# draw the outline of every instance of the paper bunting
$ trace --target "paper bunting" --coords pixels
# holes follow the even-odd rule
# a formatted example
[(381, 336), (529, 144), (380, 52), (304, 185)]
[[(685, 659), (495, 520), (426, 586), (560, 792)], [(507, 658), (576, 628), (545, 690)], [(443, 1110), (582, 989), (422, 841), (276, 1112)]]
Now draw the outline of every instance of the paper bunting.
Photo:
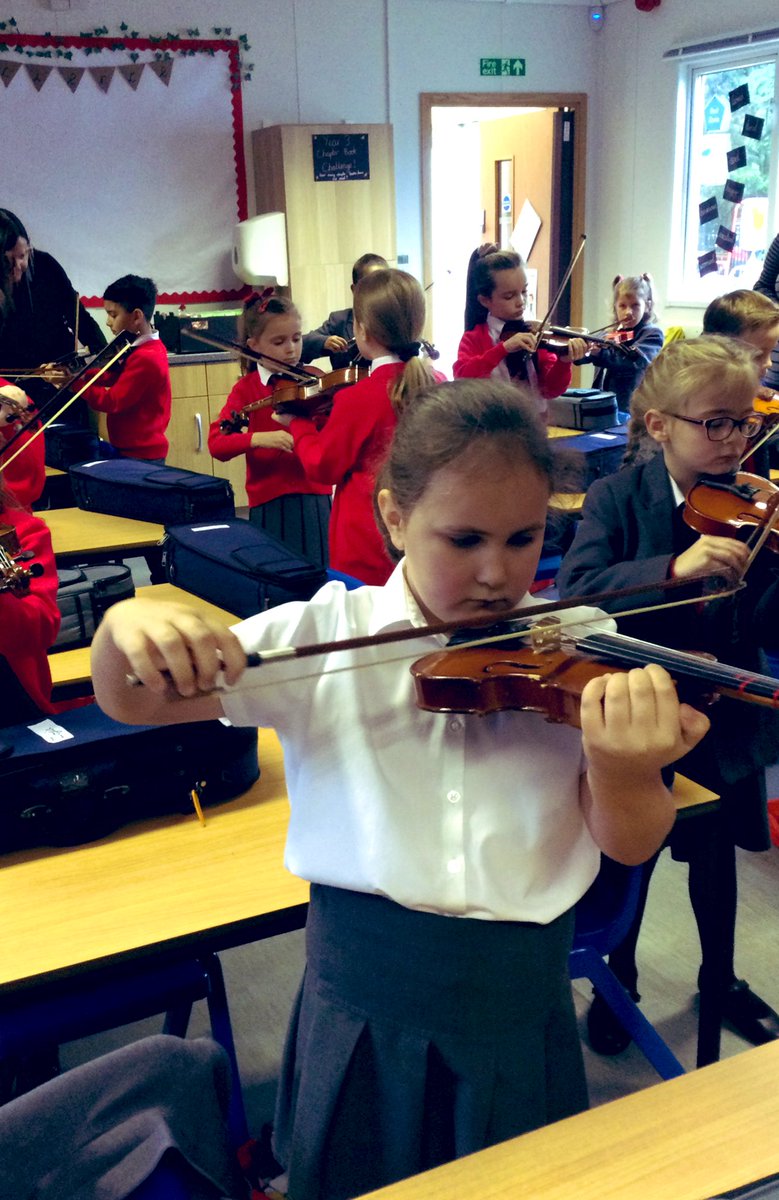
[(710, 273), (717, 272), (718, 268), (716, 252), (712, 250), (698, 257), (698, 265), (699, 275), (702, 277)]
[(173, 61), (169, 59), (160, 59), (148, 64), (149, 67), (166, 86), (169, 84), (173, 67)]
[(84, 68), (74, 67), (57, 67), (59, 73), (72, 93), (75, 93), (80, 83), (84, 73)]
[(764, 119), (747, 113), (745, 117), (742, 131), (743, 135), (758, 140), (762, 137), (764, 123)]
[(26, 70), (36, 90), (40, 92), (53, 68), (39, 64), (33, 64), (25, 64)]
[(100, 91), (104, 93), (108, 93), (112, 81), (115, 68), (111, 67), (91, 67), (87, 69), (91, 75)]
[(699, 204), (699, 220), (701, 225), (715, 219), (719, 216), (718, 206), (716, 198), (712, 197)]
[(0, 77), (5, 87), (8, 87), (22, 64), (16, 62), (4, 61), (0, 63)]
[(732, 172), (746, 166), (747, 164), (747, 158), (746, 147), (740, 146), (727, 152), (727, 164), (728, 172)]
[(130, 65), (122, 65), (118, 67), (118, 71), (133, 90), (137, 90), (144, 68), (144, 64), (135, 63)]
[(729, 92), (729, 100), (731, 112), (735, 112), (750, 103), (750, 96), (748, 84), (743, 84)]

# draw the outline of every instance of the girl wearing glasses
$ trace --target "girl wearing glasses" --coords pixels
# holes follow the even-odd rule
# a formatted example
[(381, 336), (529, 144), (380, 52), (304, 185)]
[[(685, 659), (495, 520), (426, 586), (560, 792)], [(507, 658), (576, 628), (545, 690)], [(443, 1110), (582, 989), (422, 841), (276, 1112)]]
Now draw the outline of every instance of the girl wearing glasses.
[[(563, 597), (706, 573), (741, 572), (749, 555), (746, 544), (734, 538), (698, 534), (683, 521), (684, 496), (701, 477), (731, 477), (763, 423), (752, 407), (759, 377), (753, 352), (732, 338), (710, 336), (670, 343), (649, 367), (631, 402), (630, 442), (622, 471), (595, 482), (587, 494), (582, 520), (557, 582)], [(723, 699), (711, 709), (712, 729), (698, 748), (679, 763), (679, 771), (721, 795), (721, 827), (715, 863), (712, 848), (703, 846), (695, 821), (677, 824), (669, 840), (674, 858), (689, 862), (689, 892), (701, 943), (702, 963), (698, 977), (699, 990), (723, 988), (725, 1024), (754, 1045), (779, 1037), (779, 1015), (735, 975), (734, 946), (737, 898), (735, 846), (757, 851), (770, 848), (763, 767), (779, 759), (779, 717), (771, 710)], [(707, 652), (729, 664), (765, 671), (764, 648), (772, 650), (779, 642), (776, 615), (779, 591), (775, 556), (765, 552), (755, 560), (740, 594), (704, 605), (696, 604), (619, 620), (619, 631), (673, 648)], [(630, 1040), (597, 994), (587, 1018), (591, 1043), (600, 1053), (618, 1054)], [(644, 907), (642, 902), (632, 929), (608, 961), (624, 985), (638, 1000), (635, 950)], [(714, 870), (721, 911), (713, 914), (707, 882)], [(600, 604), (616, 615), (636, 605), (635, 599)], [(646, 594), (641, 603), (661, 602), (661, 594)], [(645, 868), (645, 899), (654, 862)]]

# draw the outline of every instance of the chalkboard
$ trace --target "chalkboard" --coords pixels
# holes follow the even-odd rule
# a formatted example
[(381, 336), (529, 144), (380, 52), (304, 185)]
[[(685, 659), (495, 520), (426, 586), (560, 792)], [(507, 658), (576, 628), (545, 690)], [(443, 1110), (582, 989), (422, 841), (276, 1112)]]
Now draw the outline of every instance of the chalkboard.
[(335, 134), (312, 134), (313, 161), (315, 181), (366, 180), (370, 178), (369, 159), (369, 138), (367, 133), (339, 133)]

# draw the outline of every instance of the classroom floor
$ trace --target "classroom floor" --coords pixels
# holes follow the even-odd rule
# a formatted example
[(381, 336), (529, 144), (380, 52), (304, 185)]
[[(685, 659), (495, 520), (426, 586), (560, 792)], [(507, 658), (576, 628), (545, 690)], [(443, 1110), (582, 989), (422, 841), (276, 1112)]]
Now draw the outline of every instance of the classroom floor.
[[(222, 957), (250, 1128), (255, 1135), (272, 1116), (276, 1082), (286, 1025), (303, 966), (303, 931), (222, 953)], [(696, 930), (686, 890), (686, 867), (664, 853), (655, 871), (639, 947), (640, 990), (643, 1010), (687, 1070), (695, 1066), (697, 1033), (696, 984), (699, 956)], [(779, 1011), (779, 848), (758, 854), (739, 852), (740, 892), (736, 971)], [(598, 1105), (659, 1082), (657, 1075), (633, 1045), (616, 1058), (603, 1058), (587, 1048), (585, 1018), (590, 996), (587, 981), (576, 981), (574, 991), (583, 1040), (591, 1104)], [(66, 1068), (161, 1028), (161, 1020), (155, 1019), (65, 1046), (61, 1052), (61, 1064)], [(750, 1048), (742, 1039), (724, 1029), (722, 1039), (722, 1058)], [(196, 1004), (189, 1033), (197, 1036), (208, 1032), (205, 1003)], [(779, 796), (779, 767), (769, 772), (769, 796)], [(143, 560), (133, 563), (137, 585), (145, 583)]]

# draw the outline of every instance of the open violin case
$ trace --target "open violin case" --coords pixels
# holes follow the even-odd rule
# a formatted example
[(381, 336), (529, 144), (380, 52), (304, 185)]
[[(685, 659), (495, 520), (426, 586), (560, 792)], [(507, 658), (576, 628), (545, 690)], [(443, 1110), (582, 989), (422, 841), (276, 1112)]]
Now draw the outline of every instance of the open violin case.
[(117, 458), (85, 462), (70, 468), (70, 475), (75, 501), (79, 508), (107, 514), (166, 524), (234, 517), (235, 509), (232, 485), (226, 479), (173, 467), (161, 466), (127, 458)]
[(160, 727), (130, 726), (111, 720), (95, 703), (46, 718), (36, 724), (7, 726), (0, 730), (0, 853), (41, 845), (74, 845), (100, 838), (129, 822), (160, 815), (194, 813), (191, 791), (196, 785), (202, 805), (221, 803), (244, 793), (259, 776), (257, 728), (239, 728), (213, 721)]

